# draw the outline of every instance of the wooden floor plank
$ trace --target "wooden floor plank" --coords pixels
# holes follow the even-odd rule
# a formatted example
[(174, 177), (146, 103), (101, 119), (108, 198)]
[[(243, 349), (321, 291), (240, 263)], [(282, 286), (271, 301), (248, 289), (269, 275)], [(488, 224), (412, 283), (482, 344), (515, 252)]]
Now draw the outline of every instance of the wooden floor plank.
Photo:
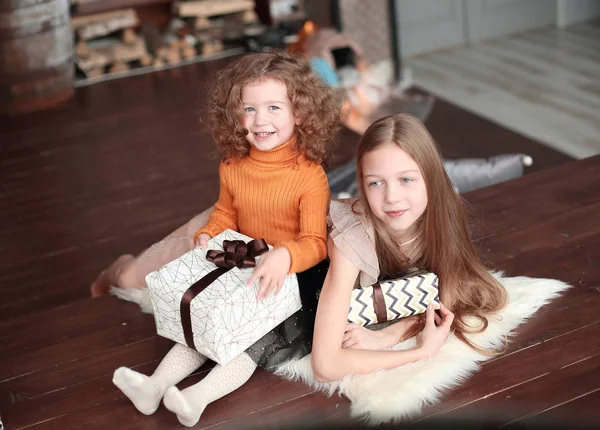
[[(503, 270), (510, 276), (526, 276), (542, 278), (558, 279), (573, 285), (578, 285), (598, 292), (600, 273), (598, 269), (600, 252), (597, 246), (600, 232), (575, 240), (566, 241), (562, 247), (558, 244), (554, 247), (543, 247), (518, 254), (513, 258), (505, 259), (501, 256), (498, 262), (494, 265), (496, 269)], [(491, 253), (483, 255), (487, 258)]]
[[(146, 323), (151, 326), (153, 320), (153, 316), (141, 317), (134, 305), (121, 307), (125, 311), (115, 316), (115, 308), (109, 305), (109, 298), (101, 298), (103, 306), (90, 300), (77, 304), (78, 309), (86, 316), (85, 320), (77, 321), (73, 318), (74, 311), (73, 306), (61, 306), (50, 312), (41, 313), (23, 318), (0, 326), (3, 331), (9, 334), (1, 339), (0, 351), (2, 355), (11, 353), (15, 355), (28, 352), (34, 352), (53, 345), (59, 344), (72, 339), (85, 336), (99, 328), (104, 328), (135, 323)], [(29, 326), (26, 325), (28, 320), (30, 322)]]
[(598, 412), (598, 405), (600, 405), (600, 387), (588, 393), (586, 393), (560, 404), (544, 410), (525, 419), (517, 421), (516, 424), (535, 426), (542, 429), (542, 426), (558, 422), (570, 423), (575, 428), (584, 425), (589, 426), (589, 428), (596, 428), (600, 427), (600, 415)]
[[(504, 259), (509, 259), (521, 254), (527, 253), (542, 248), (552, 248), (565, 247), (570, 248), (581, 240), (595, 236), (589, 228), (587, 219), (596, 217), (600, 212), (600, 197), (598, 202), (572, 209), (568, 214), (557, 214), (547, 215), (542, 219), (536, 219), (536, 223), (529, 227), (512, 226), (511, 230), (485, 237), (477, 241), (480, 246), (493, 251), (489, 253), (488, 258), (496, 257)], [(538, 218), (536, 213), (532, 211), (532, 217)]]
[(156, 335), (156, 329), (146, 315), (138, 315), (136, 310), (132, 315), (131, 320), (124, 325), (118, 325), (105, 328), (100, 327), (84, 336), (66, 340), (60, 343), (54, 344), (34, 350), (17, 351), (3, 360), (3, 369), (2, 380), (16, 377), (44, 369), (48, 369), (61, 363), (67, 362), (100, 353), (108, 350), (152, 337)]
[[(3, 416), (6, 424), (13, 428), (24, 428), (45, 420), (65, 416), (92, 408), (96, 405), (107, 403), (122, 395), (112, 382), (112, 374), (92, 379), (84, 380), (80, 383), (76, 384), (38, 396), (34, 396), (17, 402), (9, 406)], [(135, 368), (144, 373), (148, 373), (157, 365), (155, 361)], [(86, 395), (94, 392), (93, 396)]]
[(589, 341), (600, 333), (600, 322), (595, 322), (585, 327), (547, 340), (509, 353), (489, 362), (483, 363), (481, 370), (473, 375), (467, 382), (451, 392), (443, 402), (427, 409), (424, 417), (428, 421), (432, 419), (443, 418), (445, 414), (455, 411), (454, 415), (461, 414), (460, 408), (468, 408), (472, 405), (479, 405), (491, 392), (500, 394), (509, 391), (513, 387), (538, 378), (589, 357), (600, 354), (600, 344)]
[[(175, 415), (161, 405), (156, 413), (151, 416), (145, 416), (135, 410), (128, 399), (122, 396), (115, 387), (111, 387), (104, 381), (107, 390), (111, 390), (113, 399), (105, 402), (75, 411), (56, 414), (56, 418), (51, 421), (35, 425), (30, 428), (39, 429), (47, 429), (72, 428), (77, 425), (83, 428), (98, 429), (120, 423), (119, 428), (125, 429), (146, 428), (185, 428), (178, 423)], [(282, 380), (268, 372), (258, 369), (248, 382), (243, 386), (229, 395), (209, 405), (202, 415), (198, 428), (210, 427), (238, 419), (247, 423), (247, 415), (257, 410), (257, 401), (268, 393), (268, 397), (276, 404), (282, 404), (312, 392), (306, 385)], [(187, 379), (182, 387), (198, 381), (202, 375)], [(315, 401), (315, 414), (321, 407), (328, 408)], [(316, 394), (320, 399), (325, 397), (321, 394)], [(73, 407), (68, 402), (65, 407)], [(303, 414), (307, 411), (304, 407)]]
[[(597, 323), (600, 319), (597, 310), (600, 305), (600, 293), (583, 288), (573, 288), (538, 311), (526, 322), (519, 327), (516, 338), (509, 343), (509, 352), (519, 350), (563, 335), (589, 325)], [(597, 331), (600, 327), (596, 326)]]
[[(472, 207), (475, 221), (481, 221), (482, 226), (478, 225), (475, 237), (484, 237), (503, 233), (508, 229), (517, 230), (523, 226), (531, 226), (555, 216), (564, 210), (564, 204), (572, 199), (577, 202), (577, 208), (595, 204), (600, 201), (599, 193), (591, 192), (596, 186), (593, 179), (593, 173), (597, 168), (591, 160), (585, 160), (579, 165), (581, 174), (566, 183), (549, 185), (542, 175), (528, 175), (517, 181), (510, 181), (499, 187), (494, 186), (474, 191), (463, 196), (468, 202), (477, 201)], [(557, 168), (556, 175), (569, 170), (569, 163)], [(530, 213), (531, 218), (521, 216), (523, 207), (531, 208)], [(523, 192), (522, 189), (534, 189), (536, 192)], [(480, 209), (485, 206), (485, 210)]]
[[(61, 363), (52, 367), (48, 372), (34, 372), (18, 377), (4, 381), (0, 383), (0, 409), (7, 410), (10, 406), (25, 402), (33, 398), (46, 398), (45, 396), (54, 392), (67, 391), (72, 387), (97, 379), (103, 379), (110, 380), (115, 370), (121, 366), (136, 368), (153, 363), (148, 370), (153, 372), (161, 357), (165, 355), (172, 346), (172, 342), (160, 337), (153, 337), (112, 349), (105, 352), (85, 357), (74, 362)], [(51, 404), (49, 398), (43, 402)]]
[(506, 390), (489, 395), (468, 405), (445, 414), (447, 418), (456, 417), (477, 422), (483, 424), (503, 425), (520, 421), (550, 408), (564, 403), (591, 392), (600, 388), (600, 372), (596, 371), (600, 368), (600, 355), (594, 355), (533, 378), (525, 380)]
[(349, 418), (349, 410), (350, 404), (347, 398), (338, 396), (324, 397), (321, 393), (311, 392), (294, 399), (274, 405), (270, 405), (244, 416), (222, 423), (210, 428), (221, 430), (240, 428), (251, 428), (255, 429), (270, 428), (279, 428), (286, 425), (292, 425), (296, 428), (309, 428), (314, 425), (320, 428), (340, 428), (351, 425), (365, 425), (359, 420)]

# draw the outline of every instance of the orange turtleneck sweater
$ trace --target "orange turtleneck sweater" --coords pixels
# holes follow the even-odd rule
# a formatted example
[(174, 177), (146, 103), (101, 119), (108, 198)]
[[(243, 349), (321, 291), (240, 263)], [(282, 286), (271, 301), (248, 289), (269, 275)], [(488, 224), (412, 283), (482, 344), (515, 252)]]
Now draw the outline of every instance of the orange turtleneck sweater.
[(283, 246), (287, 248), (291, 256), (291, 265), (289, 273), (301, 272), (315, 265), (327, 257), (326, 240), (327, 232), (326, 217), (329, 205), (330, 191), (326, 175), (322, 167), (307, 160), (296, 152), (294, 147), (295, 139), (291, 140), (272, 150), (264, 151), (251, 147), (248, 157), (221, 162), (219, 170), (220, 184), (220, 192), (218, 200), (206, 226), (197, 231), (194, 237), (194, 243), (201, 233), (206, 233), (213, 237), (227, 229), (232, 229), (253, 238), (262, 238), (275, 247)]

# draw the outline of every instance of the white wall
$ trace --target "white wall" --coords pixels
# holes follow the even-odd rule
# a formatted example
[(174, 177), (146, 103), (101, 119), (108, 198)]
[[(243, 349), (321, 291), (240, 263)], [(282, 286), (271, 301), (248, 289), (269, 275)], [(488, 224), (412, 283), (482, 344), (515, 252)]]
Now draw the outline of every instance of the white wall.
[(558, 0), (557, 19), (557, 23), (558, 27), (563, 28), (578, 22), (592, 19), (596, 17), (600, 16), (600, 0)]

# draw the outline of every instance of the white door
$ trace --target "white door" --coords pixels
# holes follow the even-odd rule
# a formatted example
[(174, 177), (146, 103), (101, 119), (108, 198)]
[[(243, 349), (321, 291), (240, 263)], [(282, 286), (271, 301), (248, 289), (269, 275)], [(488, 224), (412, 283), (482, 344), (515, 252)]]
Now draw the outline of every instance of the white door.
[(399, 45), (402, 57), (428, 52), (459, 45), (466, 43), (463, 15), (463, 0), (394, 0), (396, 16), (395, 21), (398, 26)]
[(557, 15), (557, 0), (465, 0), (468, 41), (473, 42), (519, 32), (550, 24), (556, 23)]

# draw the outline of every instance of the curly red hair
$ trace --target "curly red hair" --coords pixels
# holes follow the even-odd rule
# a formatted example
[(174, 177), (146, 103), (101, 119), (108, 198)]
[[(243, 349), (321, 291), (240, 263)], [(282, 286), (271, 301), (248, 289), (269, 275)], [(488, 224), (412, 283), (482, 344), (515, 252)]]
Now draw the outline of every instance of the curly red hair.
[(295, 115), (303, 120), (296, 128), (297, 139), (296, 146), (298, 151), (311, 161), (321, 164), (328, 164), (331, 147), (337, 135), (341, 112), (341, 105), (331, 89), (318, 77), (313, 73), (307, 61), (300, 57), (283, 51), (246, 54), (218, 74), (214, 90), (211, 96), (208, 111), (208, 123), (215, 141), (226, 158), (241, 158), (249, 155), (250, 145), (246, 138), (248, 131), (243, 127), (241, 119), (243, 115), (242, 89), (246, 84), (268, 80), (276, 80), (285, 84)]

